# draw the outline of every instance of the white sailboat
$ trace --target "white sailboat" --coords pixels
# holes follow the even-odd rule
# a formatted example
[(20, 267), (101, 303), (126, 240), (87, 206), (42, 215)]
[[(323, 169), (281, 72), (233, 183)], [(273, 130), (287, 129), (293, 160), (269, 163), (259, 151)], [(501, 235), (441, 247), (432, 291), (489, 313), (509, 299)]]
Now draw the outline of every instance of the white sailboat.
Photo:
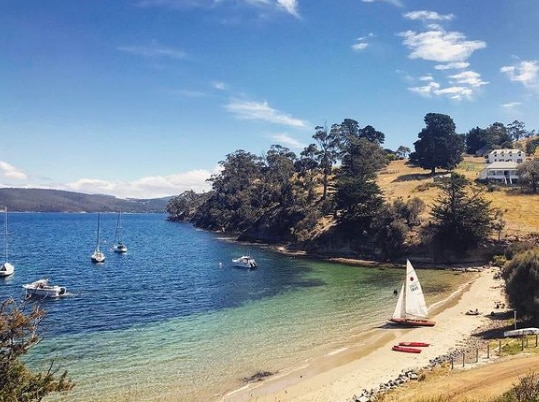
[(409, 260), (407, 260), (406, 276), (400, 291), (396, 307), (390, 322), (396, 324), (407, 326), (434, 326), (436, 323), (428, 318), (428, 312), (421, 285), (413, 267)]
[(119, 212), (118, 215), (116, 230), (115, 237), (115, 242), (113, 247), (113, 251), (117, 253), (126, 253), (127, 251), (127, 246), (123, 243), (122, 238), (122, 233), (123, 229), (121, 221), (121, 212)]
[(14, 272), (14, 266), (8, 262), (8, 219), (7, 206), (4, 211), (5, 215), (4, 216), (4, 256), (5, 258), (3, 263), (0, 267), (0, 277), (6, 277), (12, 275)]
[(92, 255), (91, 256), (91, 261), (94, 263), (101, 263), (105, 261), (105, 254), (101, 251), (100, 250), (100, 213), (98, 213), (98, 218), (97, 235), (96, 246), (94, 251)]

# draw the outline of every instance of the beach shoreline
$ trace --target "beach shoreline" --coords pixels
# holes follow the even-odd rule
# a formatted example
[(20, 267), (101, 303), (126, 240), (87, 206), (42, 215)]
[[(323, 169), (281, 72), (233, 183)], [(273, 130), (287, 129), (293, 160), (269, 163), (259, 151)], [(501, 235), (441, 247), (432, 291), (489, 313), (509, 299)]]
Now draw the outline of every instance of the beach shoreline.
[[(505, 300), (502, 282), (496, 275), (499, 271), (496, 267), (478, 268), (476, 276), (445, 299), (431, 306), (429, 310), (431, 317), (438, 323), (433, 327), (401, 328), (386, 325), (374, 328), (369, 337), (357, 339), (354, 344), (346, 348), (308, 362), (300, 367), (275, 374), (231, 392), (220, 398), (220, 402), (267, 402), (271, 401), (292, 402), (328, 401), (337, 402), (349, 402), (362, 392), (377, 389), (380, 385), (399, 377), (405, 370), (417, 370), (427, 367), (434, 360), (464, 346), (473, 333), (479, 329), (491, 325), (490, 314), (500, 302)], [(419, 354), (392, 352), (391, 348), (395, 343), (417, 341), (431, 343)], [(466, 315), (467, 310), (479, 310), (479, 315)]]

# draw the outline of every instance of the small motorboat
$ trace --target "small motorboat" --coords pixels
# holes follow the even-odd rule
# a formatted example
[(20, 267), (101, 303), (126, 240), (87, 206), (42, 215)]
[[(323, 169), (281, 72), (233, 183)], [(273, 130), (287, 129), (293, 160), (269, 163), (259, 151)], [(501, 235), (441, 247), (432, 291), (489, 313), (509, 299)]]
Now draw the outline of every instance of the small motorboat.
[(48, 283), (48, 279), (41, 279), (31, 283), (22, 285), (22, 286), (26, 291), (26, 297), (38, 297), (42, 298), (51, 297), (55, 298), (63, 296), (67, 293), (67, 289), (65, 287), (56, 285), (51, 285)]
[(420, 353), (423, 351), (420, 349), (411, 347), (396, 345), (395, 344), (392, 348), (393, 351), (396, 351), (410, 353)]
[(243, 268), (250, 269), (248, 270), (253, 270), (257, 268), (257, 264), (254, 258), (248, 255), (245, 255), (233, 260), (232, 261), (234, 267)]

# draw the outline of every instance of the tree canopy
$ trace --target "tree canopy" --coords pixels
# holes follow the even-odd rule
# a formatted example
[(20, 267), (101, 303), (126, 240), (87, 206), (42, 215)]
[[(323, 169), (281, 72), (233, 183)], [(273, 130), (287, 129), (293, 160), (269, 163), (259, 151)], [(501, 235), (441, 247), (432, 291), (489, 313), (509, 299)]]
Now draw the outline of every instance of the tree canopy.
[(410, 161), (411, 163), (424, 169), (430, 170), (433, 176), (436, 168), (440, 168), (450, 170), (456, 167), (462, 160), (462, 155), (464, 151), (464, 137), (455, 133), (455, 125), (450, 116), (436, 113), (428, 113), (424, 119), (426, 126), (418, 135), (419, 139), (414, 143), (415, 151), (410, 154)]
[(430, 212), (433, 219), (434, 242), (443, 257), (448, 252), (463, 256), (469, 250), (479, 245), (488, 239), (493, 229), (493, 224), (495, 217), (495, 212), (490, 206), (490, 202), (483, 198), (484, 188), (470, 183), (464, 176), (453, 173), (447, 181), (442, 181), (440, 185), (441, 192)]
[(532, 318), (534, 324), (539, 326), (539, 249), (535, 248), (518, 253), (509, 261), (503, 266), (502, 276), (506, 282), (506, 291), (510, 305), (516, 310), (519, 315)]

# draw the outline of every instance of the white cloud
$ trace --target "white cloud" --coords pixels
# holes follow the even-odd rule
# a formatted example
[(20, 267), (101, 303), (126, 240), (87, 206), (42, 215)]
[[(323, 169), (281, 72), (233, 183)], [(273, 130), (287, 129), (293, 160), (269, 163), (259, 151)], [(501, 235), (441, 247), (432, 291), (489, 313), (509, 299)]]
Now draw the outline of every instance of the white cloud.
[(365, 42), (359, 42), (357, 43), (356, 43), (351, 46), (354, 51), (361, 51), (365, 49), (369, 46), (369, 44)]
[(268, 9), (278, 11), (284, 11), (289, 14), (299, 18), (299, 7), (298, 0), (239, 0), (235, 1), (213, 0), (140, 0), (137, 4), (137, 6), (145, 8), (155, 7), (158, 8), (165, 8), (178, 10), (197, 7), (211, 9), (228, 6), (235, 7), (239, 4), (249, 7)]
[(218, 81), (213, 81), (212, 84), (213, 88), (217, 90), (223, 91), (228, 89), (228, 87), (226, 83)]
[(285, 133), (278, 133), (271, 136), (271, 138), (277, 143), (292, 149), (299, 149), (303, 150), (304, 149), (306, 145), (298, 141), (287, 134)]
[(457, 85), (446, 87), (442, 87), (439, 83), (434, 81), (430, 81), (427, 85), (421, 86), (411, 87), (407, 89), (412, 92), (425, 97), (446, 97), (456, 101), (460, 101), (464, 99), (464, 98), (469, 99), (473, 96), (473, 91), (470, 87), (462, 85)]
[(470, 41), (466, 39), (464, 34), (457, 32), (446, 32), (442, 30), (436, 30), (417, 33), (413, 31), (402, 32), (398, 35), (404, 38), (403, 42), (411, 51), (409, 57), (413, 59), (419, 58), (426, 60), (444, 63), (459, 62), (465, 61), (475, 51), (486, 47), (486, 43), (482, 41)]
[(423, 96), (429, 97), (433, 95), (434, 92), (438, 90), (440, 86), (441, 85), (436, 82), (432, 81), (427, 84), (427, 85), (423, 86), (413, 87), (408, 88), (410, 91), (419, 94)]
[(464, 69), (469, 67), (470, 63), (466, 62), (450, 62), (452, 63), (440, 64), (436, 65), (433, 67), (437, 70), (441, 70), (458, 69)]
[(299, 18), (298, 3), (296, 0), (277, 0), (277, 6), (283, 9), (290, 14), (294, 16)]
[(374, 37), (374, 33), (370, 33), (366, 36), (357, 38), (356, 43), (351, 46), (351, 48), (355, 51), (359, 52), (367, 48), (367, 47), (371, 45), (368, 43), (368, 39)]
[(240, 119), (259, 120), (294, 127), (306, 127), (307, 123), (300, 119), (295, 118), (271, 108), (267, 102), (261, 102), (233, 100), (225, 106), (226, 109), (235, 115)]
[(399, 7), (403, 7), (403, 5), (401, 1), (399, 0), (361, 0), (366, 3), (383, 2)]
[(507, 103), (500, 105), (505, 109), (512, 110), (517, 108), (523, 103), (519, 102), (509, 102), (511, 103)]
[(150, 176), (141, 178), (131, 182), (117, 182), (94, 179), (81, 179), (74, 182), (56, 186), (56, 189), (93, 194), (104, 194), (113, 195), (120, 198), (157, 198), (180, 194), (185, 191), (192, 190), (198, 193), (204, 192), (210, 190), (210, 184), (205, 181), (213, 174), (205, 170), (194, 170), (188, 172), (165, 176)]
[(426, 75), (419, 78), (420, 81), (434, 81), (434, 79), (431, 74), (427, 75)]
[(429, 21), (449, 21), (454, 18), (454, 14), (447, 14), (443, 15), (433, 11), (419, 10), (421, 11), (414, 11), (403, 14), (406, 19), (414, 20)]
[(160, 58), (183, 59), (186, 57), (186, 53), (183, 51), (153, 43), (148, 46), (123, 46), (117, 47), (120, 51), (134, 55), (149, 58)]
[(472, 71), (466, 71), (456, 74), (448, 76), (452, 81), (452, 82), (463, 85), (467, 85), (473, 87), (480, 87), (489, 83), (485, 81), (482, 81), (479, 73)]
[(0, 175), (5, 178), (19, 180), (25, 180), (27, 179), (27, 175), (12, 165), (4, 161), (0, 161)]
[(522, 61), (516, 65), (510, 66), (503, 66), (500, 70), (500, 72), (505, 73), (508, 78), (512, 81), (522, 83), (526, 88), (535, 90), (539, 89), (539, 82), (538, 78), (539, 70), (539, 61)]

